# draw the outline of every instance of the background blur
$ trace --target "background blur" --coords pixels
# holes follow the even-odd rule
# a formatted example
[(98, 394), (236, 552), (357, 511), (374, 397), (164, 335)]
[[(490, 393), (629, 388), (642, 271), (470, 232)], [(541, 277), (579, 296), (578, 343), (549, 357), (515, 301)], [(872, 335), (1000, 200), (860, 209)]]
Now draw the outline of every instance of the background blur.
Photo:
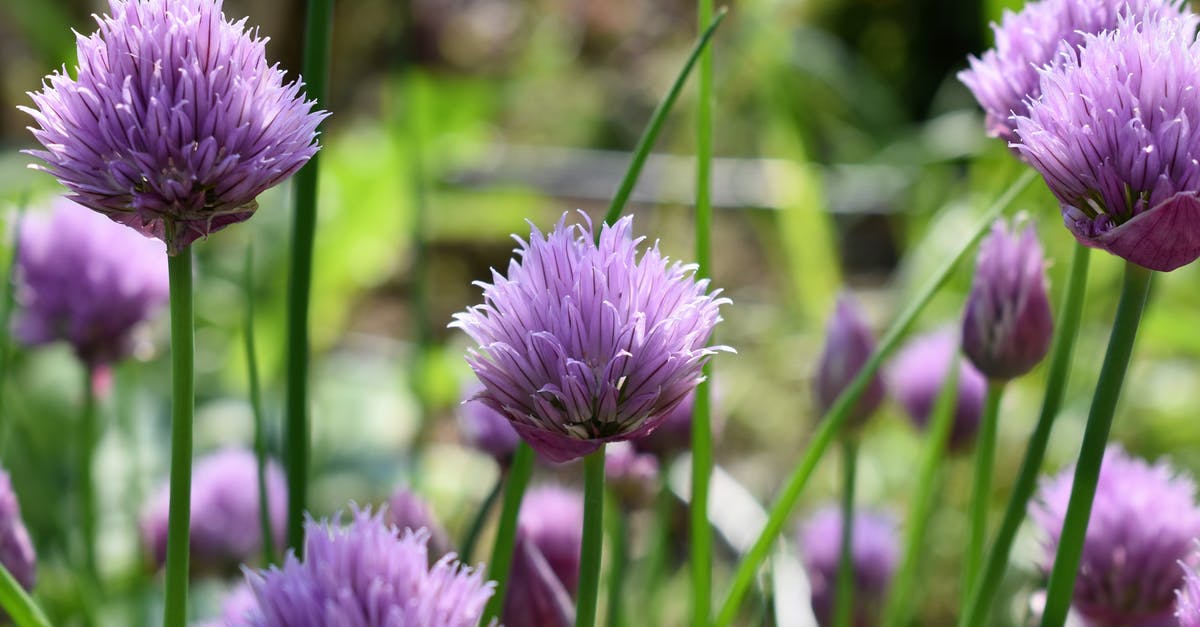
[[(481, 299), (471, 282), (508, 263), (512, 233), (528, 235), (527, 219), (546, 230), (568, 209), (601, 215), (650, 113), (681, 65), (695, 37), (695, 8), (684, 0), (350, 0), (336, 5), (330, 119), (325, 122), (313, 306), (314, 454), (313, 513), (320, 517), (356, 502), (379, 503), (398, 485), (414, 485), (458, 537), (497, 475), (492, 461), (459, 445), (454, 413), (471, 373), (462, 359), (467, 337), (446, 327), (452, 314)], [(981, 112), (954, 74), (992, 41), (987, 25), (1010, 2), (999, 0), (744, 0), (734, 4), (715, 41), (716, 82), (714, 282), (732, 297), (718, 339), (739, 351), (716, 359), (718, 410), (727, 424), (716, 451), (718, 464), (762, 504), (770, 501), (813, 430), (811, 376), (837, 290), (851, 290), (880, 330), (963, 236), (978, 212), (1023, 170), (1000, 142), (984, 137)], [(252, 437), (241, 336), (241, 269), (245, 247), (254, 240), (257, 339), (272, 441), (279, 443), (289, 203), (287, 185), (265, 194), (256, 218), (197, 245), (197, 454)], [(54, 616), (69, 614), (80, 601), (70, 566), (78, 541), (74, 534), (70, 440), (80, 400), (78, 367), (65, 345), (31, 351), (15, 347), (0, 430), (0, 459), (10, 471), (41, 560), (39, 592)], [(105, 624), (152, 624), (161, 592), (140, 555), (135, 515), (166, 474), (169, 391), (165, 316), (148, 330), (138, 359), (122, 365), (102, 406), (105, 428), (97, 469), (102, 505), (100, 568), (115, 582)], [(1158, 278), (1113, 435), (1143, 457), (1168, 455), (1178, 466), (1200, 471), (1200, 294), (1196, 264)], [(90, 14), (105, 7), (86, 0), (3, 0), (0, 11), (0, 187), (6, 228), (25, 198), (35, 211), (61, 190), (49, 175), (27, 170), (28, 117), (16, 109), (49, 71), (74, 64), (73, 34), (95, 30)], [(694, 94), (688, 90), (672, 115), (631, 204), (636, 231), (660, 242), (671, 257), (690, 260)], [(1065, 410), (1054, 432), (1046, 468), (1054, 471), (1073, 460), (1115, 304), (1120, 265), (1104, 254), (1094, 254), (1086, 310)], [(918, 625), (950, 625), (956, 601), (970, 461), (958, 458), (944, 470), (939, 512), (931, 523)], [(866, 432), (859, 481), (860, 502), (904, 515), (922, 439), (890, 403)], [(1043, 366), (1010, 388), (1003, 407), (994, 508), (998, 517), (1041, 400)], [(225, 0), (227, 16), (246, 17), (272, 39), (267, 52), (293, 75), (300, 64), (302, 0)], [(1072, 244), (1051, 196), (1039, 180), (1014, 205), (1037, 220), (1047, 251), (1056, 306)], [(996, 623), (1020, 625), (1039, 580), (1037, 535), (1023, 531)], [(917, 324), (922, 330), (957, 324), (972, 268), (966, 263)], [(797, 521), (837, 493), (837, 458), (829, 454), (795, 514)], [(666, 606), (667, 624), (683, 624), (686, 574), (677, 561)], [(226, 582), (211, 578), (197, 588), (196, 618), (212, 615)], [(715, 591), (722, 597), (735, 552), (725, 543), (718, 550)], [(748, 604), (744, 624), (773, 624), (774, 612), (763, 602)], [(539, 470), (540, 480), (577, 481), (579, 469)], [(414, 244), (418, 207), (424, 207), (425, 246)], [(798, 593), (775, 598), (779, 604), (806, 604)], [(686, 540), (680, 518), (679, 557)], [(733, 503), (719, 490), (713, 502)]]

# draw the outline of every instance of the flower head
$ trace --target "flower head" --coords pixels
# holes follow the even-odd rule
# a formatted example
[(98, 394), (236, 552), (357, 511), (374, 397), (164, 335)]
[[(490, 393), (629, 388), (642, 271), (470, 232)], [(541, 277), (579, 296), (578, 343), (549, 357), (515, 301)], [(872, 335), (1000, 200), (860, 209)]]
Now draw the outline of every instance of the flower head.
[(658, 459), (652, 454), (639, 452), (630, 442), (619, 442), (607, 446), (605, 461), (605, 473), (607, 485), (625, 507), (632, 508), (643, 506), (651, 502), (658, 490), (659, 464)]
[(37, 566), (35, 551), (30, 537), (21, 516), (20, 507), (8, 473), (0, 468), (0, 561), (24, 589), (31, 590), (35, 582)]
[[(946, 378), (957, 355), (958, 342), (952, 333), (939, 331), (915, 338), (893, 359), (889, 369), (889, 389), (918, 427), (927, 425)], [(967, 361), (959, 360), (957, 400), (953, 425), (948, 445), (953, 450), (960, 450), (968, 446), (973, 439), (981, 417), (987, 385), (986, 379)]]
[(1048, 351), (1053, 332), (1053, 320), (1045, 283), (1045, 262), (1035, 229), (1029, 224), (1019, 233), (1010, 233), (1003, 221), (996, 221), (990, 234), (981, 244), (972, 288), (967, 301), (963, 322), (962, 343), (964, 352), (978, 370), (990, 379), (1009, 380), (1026, 373), (1042, 360)]
[(505, 277), (494, 270), (491, 284), (482, 284), (485, 303), (455, 315), (454, 323), (480, 344), (468, 353), (468, 361), (486, 388), (477, 398), (507, 417), (523, 438), (549, 461), (564, 462), (591, 453), (603, 442), (641, 437), (655, 428), (703, 378), (700, 368), (716, 353), (727, 348), (707, 345), (722, 305), (730, 301), (708, 290), (708, 281), (695, 279), (695, 265), (670, 264), (655, 246), (638, 255), (641, 238), (633, 238), (631, 216), (602, 227), (597, 244), (590, 223), (567, 225), (566, 213), (549, 236), (534, 228), (528, 242), (516, 238), (520, 245)]
[[(200, 459), (194, 465), (191, 497), (190, 562), (192, 570), (222, 572), (235, 569), (244, 562), (252, 562), (261, 553), (262, 543), (256, 456), (246, 449), (232, 447), (219, 450)], [(164, 483), (142, 514), (140, 523), (143, 540), (157, 565), (163, 565), (166, 556), (170, 486)], [(267, 503), (274, 542), (281, 547), (285, 537), (287, 499), (286, 480), (278, 464), (271, 459), (266, 466)]]
[(127, 356), (132, 348), (134, 329), (163, 307), (168, 299), (167, 257), (161, 243), (143, 236), (131, 229), (114, 223), (65, 199), (61, 199), (54, 204), (52, 213), (28, 215), (20, 225), (17, 265), (17, 299), (21, 306), (14, 330), (17, 337), (27, 345), (37, 345), (61, 339), (70, 343), (80, 360), (93, 367), (110, 364)]
[(109, 15), (97, 18), (98, 30), (89, 36), (77, 35), (78, 61), (75, 79), (64, 71), (47, 76), (42, 91), (29, 94), (36, 108), (23, 108), (37, 123), (32, 133), (45, 149), (28, 152), (43, 162), (38, 167), (52, 174), (72, 192), (71, 199), (165, 242), (172, 255), (196, 239), (250, 217), (257, 207), (256, 196), (296, 172), (316, 152), (316, 128), (326, 114), (312, 111), (314, 102), (305, 100), (298, 82), (284, 84), (282, 70), (266, 63), (265, 40), (246, 27), (246, 21), (230, 22), (223, 15), (221, 0), (109, 0)]
[(1177, 16), (1182, 14), (1181, 3), (1176, 0), (1035, 0), (1025, 4), (1020, 12), (1005, 11), (1001, 24), (992, 24), (996, 45), (980, 58), (972, 56), (969, 60), (970, 68), (960, 73), (959, 78), (973, 93), (986, 113), (987, 132), (1008, 141), (1016, 140), (1016, 123), (1012, 116), (1028, 114), (1028, 103), (1040, 97), (1039, 68), (1056, 61), (1064, 51), (1071, 55), (1083, 43), (1087, 33), (1098, 33), (1116, 28), (1120, 16)]
[[(855, 608), (854, 625), (863, 627), (876, 623), (896, 566), (898, 555), (896, 522), (889, 516), (878, 512), (857, 511), (853, 520), (851, 543), (851, 558), (854, 571)], [(812, 587), (812, 606), (819, 624), (825, 626), (832, 624), (837, 577), (841, 560), (842, 518), (840, 509), (835, 506), (828, 506), (818, 511), (801, 529), (799, 540), (803, 559)]]
[(401, 531), (385, 524), (382, 514), (355, 509), (349, 524), (306, 522), (304, 561), (290, 554), (282, 567), (246, 574), (257, 601), (237, 627), (316, 627), (335, 625), (350, 627), (476, 627), (494, 587), (479, 570), (463, 567), (448, 554), (429, 567), (426, 545), (428, 534), (423, 531)]
[(409, 529), (414, 530), (425, 529), (429, 535), (428, 546), (430, 557), (435, 560), (452, 551), (452, 547), (449, 537), (437, 520), (428, 504), (408, 488), (402, 487), (395, 491), (389, 499), (385, 515), (385, 521), (389, 526), (393, 526), (402, 531)]
[(484, 388), (480, 386), (468, 394), (459, 407), (458, 422), (460, 433), (466, 444), (491, 456), (503, 466), (508, 466), (520, 441), (519, 437), (506, 417), (475, 397)]
[[(819, 362), (815, 379), (815, 396), (822, 413), (828, 412), (838, 397), (856, 376), (870, 358), (875, 349), (875, 337), (853, 300), (844, 293), (838, 299), (835, 311), (826, 328), (826, 343)], [(850, 418), (855, 424), (864, 421), (882, 404), (885, 392), (884, 382), (878, 373), (871, 378), (867, 387), (852, 409)]]
[[(1196, 504), (1196, 484), (1190, 476), (1179, 473), (1163, 462), (1152, 464), (1128, 456), (1119, 446), (1113, 445), (1106, 451), (1102, 464), (1074, 591), (1074, 609), (1095, 626), (1152, 625), (1171, 618), (1174, 612), (1175, 592), (1184, 581), (1184, 571), (1178, 564), (1190, 557), (1194, 540), (1200, 533), (1200, 509)], [(1069, 468), (1042, 484), (1030, 515), (1046, 537), (1044, 569), (1052, 568), (1074, 479), (1074, 468)]]
[(1200, 99), (1195, 97), (1195, 81), (1200, 72), (1200, 48), (1195, 39), (1197, 17), (1140, 21), (1123, 17), (1116, 30), (1086, 37), (1078, 55), (1063, 55), (1062, 62), (1042, 72), (1041, 99), (1031, 102), (1028, 115), (1017, 117), (1020, 153), (1042, 175), (1059, 202), (1065, 223), (1080, 243), (1102, 249), (1151, 270), (1170, 271), (1200, 258), (1200, 125)]

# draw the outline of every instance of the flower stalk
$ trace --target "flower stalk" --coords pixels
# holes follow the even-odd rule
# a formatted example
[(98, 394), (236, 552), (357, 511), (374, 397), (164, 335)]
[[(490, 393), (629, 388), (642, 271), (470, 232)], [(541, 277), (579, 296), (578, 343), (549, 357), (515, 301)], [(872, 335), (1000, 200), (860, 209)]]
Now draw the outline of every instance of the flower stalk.
[(603, 526), (605, 467), (605, 445), (584, 457), (584, 518), (576, 606), (575, 627), (594, 627), (598, 602), (598, 595), (603, 542)]
[(254, 421), (254, 444), (257, 466), (257, 476), (259, 516), (262, 536), (262, 558), (265, 567), (276, 563), (274, 534), (272, 528), (267, 488), (267, 449), (265, 427), (265, 417), (262, 406), (254, 331), (253, 253), (253, 246), (249, 245), (246, 250), (243, 279), (245, 305), (244, 312), (244, 349), (246, 361), (250, 403)]
[(976, 446), (973, 484), (969, 509), (969, 532), (968, 543), (964, 560), (964, 596), (969, 595), (982, 565), (987, 531), (987, 524), (998, 427), (998, 413), (1006, 382), (993, 380), (989, 381), (985, 405)]
[(189, 245), (168, 259), (170, 294), (171, 358), (172, 366), (172, 408), (170, 486), (166, 571), (166, 595), (164, 613), (164, 627), (184, 627), (187, 623), (187, 605), (189, 562), (191, 471), (192, 466), (194, 394), (194, 339), (192, 269), (192, 252)]
[(855, 496), (858, 444), (854, 435), (849, 435), (842, 438), (843, 486), (843, 495), (841, 507), (842, 522), (840, 554), (836, 584), (834, 622), (834, 627), (849, 627), (853, 624), (854, 606), (854, 564), (853, 553), (854, 541), (853, 534), (855, 515)]
[(523, 441), (517, 448), (513, 458), (512, 465), (507, 474), (502, 511), (495, 541), (488, 565), (488, 579), (496, 582), (495, 591), (486, 606), (480, 622), (481, 626), (489, 625), (492, 619), (500, 619), (506, 595), (506, 586), (515, 546), (518, 517), (522, 500), (532, 472), (534, 457), (533, 449)]

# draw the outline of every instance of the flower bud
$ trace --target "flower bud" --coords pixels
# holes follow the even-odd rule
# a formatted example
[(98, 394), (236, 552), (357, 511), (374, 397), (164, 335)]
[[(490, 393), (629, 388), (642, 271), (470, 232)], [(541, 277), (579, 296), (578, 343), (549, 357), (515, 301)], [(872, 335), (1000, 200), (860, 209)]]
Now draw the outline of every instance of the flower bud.
[[(827, 340), (820, 359), (815, 379), (815, 394), (818, 405), (822, 413), (828, 412), (838, 397), (868, 361), (875, 349), (875, 337), (852, 299), (847, 294), (839, 296), (834, 314), (829, 320), (826, 331)], [(871, 379), (867, 387), (851, 409), (850, 419), (851, 423), (862, 423), (882, 404), (885, 392), (884, 382), (877, 373)]]

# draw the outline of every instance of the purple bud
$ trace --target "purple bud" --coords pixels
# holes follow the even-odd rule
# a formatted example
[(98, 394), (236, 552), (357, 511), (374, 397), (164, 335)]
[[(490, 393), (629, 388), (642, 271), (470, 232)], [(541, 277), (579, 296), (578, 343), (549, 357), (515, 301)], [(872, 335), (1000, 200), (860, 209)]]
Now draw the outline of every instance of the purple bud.
[[(921, 427), (927, 426), (949, 370), (958, 353), (958, 344), (953, 334), (946, 331), (939, 331), (915, 338), (893, 359), (889, 369), (889, 389), (915, 423)], [(959, 360), (957, 402), (948, 446), (952, 450), (961, 451), (970, 445), (978, 428), (987, 389), (986, 379), (967, 360)]]
[(503, 627), (571, 627), (575, 621), (575, 608), (571, 596), (540, 550), (531, 542), (523, 538), (517, 538), (510, 574), (510, 581), (503, 611)]
[(1200, 48), (1195, 39), (1197, 16), (1151, 19), (1122, 18), (1115, 30), (1087, 36), (1077, 54), (1062, 54), (1062, 62), (1041, 72), (1041, 98), (1030, 102), (1028, 115), (1015, 118), (1020, 142), (1013, 145), (1042, 176), (1058, 200), (1066, 226), (1081, 244), (1101, 249), (1148, 269), (1171, 271), (1200, 258), (1200, 159), (1200, 99), (1194, 97), (1196, 78), (1200, 73)]
[[(246, 449), (232, 447), (219, 450), (197, 460), (194, 465), (191, 499), (190, 566), (194, 572), (226, 572), (237, 568), (240, 564), (256, 562), (262, 550), (262, 524), (260, 519), (257, 462), (255, 454)], [(143, 539), (157, 567), (165, 564), (170, 493), (169, 484), (164, 483), (142, 514), (140, 523)], [(275, 460), (269, 460), (266, 469), (267, 502), (275, 544), (282, 549), (286, 532), (287, 488), (283, 472)]]
[(476, 627), (494, 587), (479, 570), (465, 568), (448, 554), (429, 567), (426, 532), (402, 532), (384, 523), (382, 515), (355, 509), (349, 525), (341, 526), (338, 521), (318, 523), (310, 519), (306, 524), (304, 561), (290, 554), (281, 568), (246, 573), (257, 600), (244, 622), (233, 627), (321, 627), (337, 625)]
[(416, 531), (420, 529), (426, 529), (429, 535), (428, 548), (431, 560), (435, 561), (453, 550), (449, 537), (437, 520), (427, 503), (409, 489), (402, 487), (395, 491), (389, 500), (385, 515), (386, 523), (402, 531), (409, 529)]
[[(854, 625), (862, 627), (876, 624), (895, 570), (898, 557), (896, 522), (889, 516), (881, 513), (859, 510), (855, 514), (852, 530), (851, 560), (854, 571)], [(824, 627), (832, 624), (837, 577), (841, 561), (842, 517), (839, 507), (829, 506), (818, 511), (802, 528), (799, 540), (803, 559), (812, 587), (812, 606), (819, 624)]]
[(35, 550), (27, 530), (21, 516), (20, 507), (12, 487), (10, 476), (5, 470), (0, 469), (0, 561), (25, 590), (31, 590), (35, 584), (37, 565)]
[(1018, 224), (1010, 234), (1003, 221), (996, 221), (990, 236), (981, 243), (974, 279), (964, 314), (962, 341), (963, 351), (979, 371), (992, 380), (1006, 381), (1027, 373), (1042, 360), (1048, 351), (1053, 332), (1053, 320), (1045, 284), (1045, 262), (1035, 229), (1029, 224), (1017, 236)]
[[(838, 397), (862, 369), (875, 351), (875, 337), (850, 295), (842, 294), (837, 301), (835, 313), (829, 320), (826, 330), (826, 343), (820, 359), (815, 379), (815, 396), (822, 414), (828, 412)], [(876, 373), (850, 412), (850, 424), (860, 424), (878, 409), (885, 395), (885, 385), (880, 375)]]
[(78, 63), (74, 80), (65, 72), (48, 75), (41, 91), (29, 94), (36, 108), (21, 108), (34, 118), (33, 134), (46, 150), (27, 151), (44, 163), (36, 167), (50, 173), (73, 192), (70, 199), (164, 241), (172, 255), (196, 239), (250, 217), (257, 207), (256, 196), (294, 174), (317, 151), (316, 128), (326, 114), (312, 111), (314, 102), (305, 100), (298, 82), (283, 84), (284, 71), (266, 62), (265, 41), (243, 20), (231, 23), (222, 12), (222, 0), (109, 0), (110, 15), (96, 18), (100, 29), (88, 36), (76, 35)]
[(626, 508), (637, 508), (652, 502), (659, 488), (659, 464), (657, 458), (651, 454), (639, 453), (630, 442), (618, 442), (606, 446), (605, 473), (607, 485)]
[(484, 303), (457, 314), (451, 325), (462, 329), (479, 344), (466, 357), (486, 389), (477, 398), (508, 418), (520, 436), (549, 461), (564, 462), (586, 455), (605, 442), (638, 438), (654, 430), (703, 378), (701, 369), (714, 354), (732, 349), (708, 345), (722, 305), (730, 301), (709, 290), (709, 281), (695, 278), (696, 265), (671, 264), (655, 246), (638, 253), (643, 238), (633, 238), (631, 216), (601, 227), (598, 244), (590, 222), (568, 225), (566, 213), (548, 236), (533, 228), (528, 242), (517, 238), (519, 246), (505, 276), (493, 270), (492, 283), (482, 283)]
[[(1184, 582), (1184, 571), (1178, 563), (1191, 558), (1194, 540), (1200, 533), (1200, 509), (1196, 505), (1196, 484), (1190, 476), (1178, 472), (1164, 462), (1153, 464), (1129, 456), (1116, 444), (1105, 451), (1074, 590), (1073, 607), (1092, 625), (1101, 626), (1170, 624), (1175, 608), (1176, 591)], [(1044, 482), (1031, 509), (1031, 516), (1046, 538), (1042, 567), (1048, 572), (1052, 567), (1073, 485), (1074, 468), (1069, 468)]]
[(466, 444), (493, 457), (502, 466), (508, 466), (520, 441), (519, 437), (506, 417), (484, 402), (474, 398), (484, 390), (481, 385), (469, 392), (459, 407), (458, 422), (461, 436)]
[(92, 368), (99, 368), (123, 359), (132, 351), (135, 328), (163, 308), (168, 298), (167, 258), (162, 243), (146, 237), (129, 228), (112, 222), (68, 200), (58, 198), (50, 215), (40, 214), (29, 215), (21, 222), (17, 263), (17, 299), (21, 306), (14, 333), (26, 345), (34, 346), (62, 339), (70, 343), (79, 359)]
[(569, 594), (573, 597), (577, 589), (583, 521), (583, 497), (578, 491), (556, 486), (543, 486), (529, 490), (522, 501), (518, 522), (518, 538), (530, 542), (542, 555)]

